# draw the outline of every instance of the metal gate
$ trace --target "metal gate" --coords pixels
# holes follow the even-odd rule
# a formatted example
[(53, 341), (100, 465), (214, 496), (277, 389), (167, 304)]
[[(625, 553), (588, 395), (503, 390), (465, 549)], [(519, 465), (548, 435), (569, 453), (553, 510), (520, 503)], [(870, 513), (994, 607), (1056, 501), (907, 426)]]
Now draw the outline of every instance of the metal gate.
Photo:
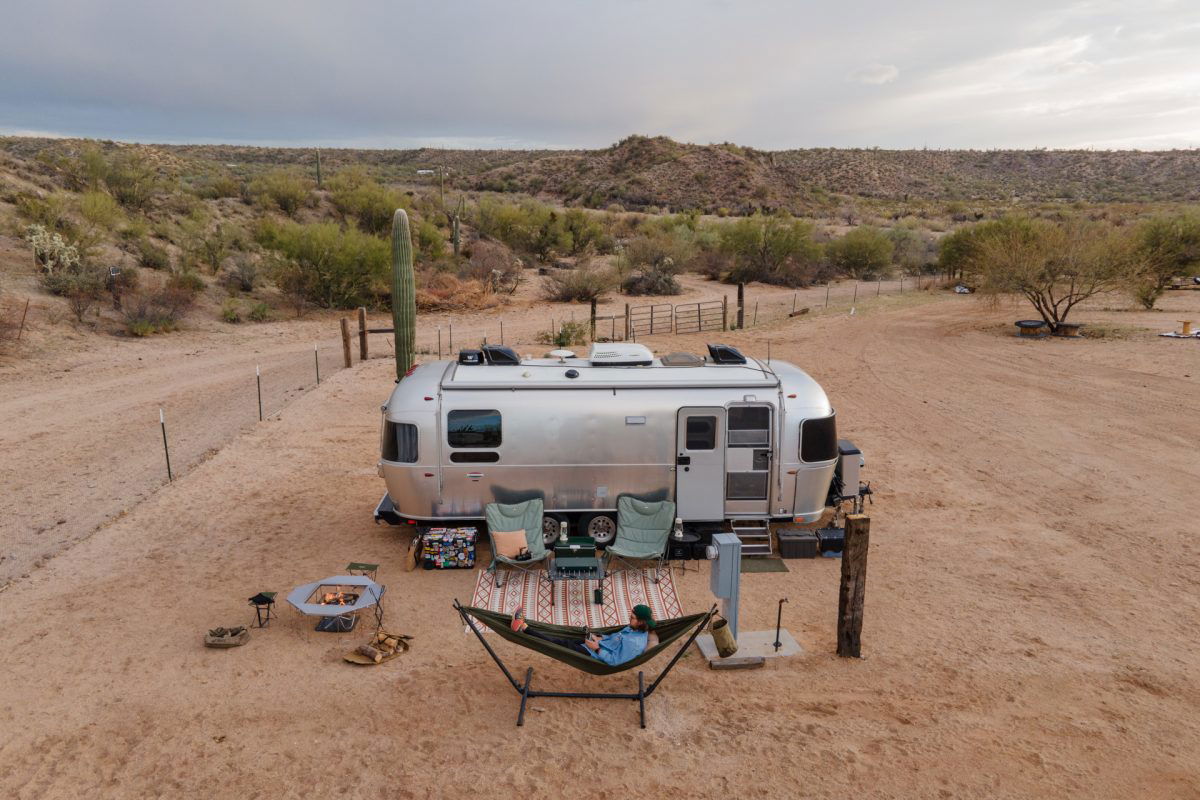
[(723, 329), (724, 321), (723, 304), (720, 300), (676, 305), (674, 311), (675, 333), (692, 333), (706, 331), (718, 331)]
[(629, 314), (629, 322), (631, 333), (633, 337), (672, 332), (672, 322), (673, 306), (668, 303), (630, 307)]

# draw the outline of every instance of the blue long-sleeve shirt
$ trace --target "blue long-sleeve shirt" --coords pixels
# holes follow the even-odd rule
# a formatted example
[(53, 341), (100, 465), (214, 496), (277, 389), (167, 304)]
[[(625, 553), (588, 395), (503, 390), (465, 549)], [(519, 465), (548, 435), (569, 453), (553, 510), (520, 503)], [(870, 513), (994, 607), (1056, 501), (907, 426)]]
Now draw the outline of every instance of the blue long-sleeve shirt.
[(648, 641), (648, 633), (644, 631), (637, 631), (627, 626), (620, 631), (603, 636), (598, 640), (599, 650), (595, 651), (588, 650), (593, 657), (609, 665), (618, 665), (635, 658), (645, 652)]

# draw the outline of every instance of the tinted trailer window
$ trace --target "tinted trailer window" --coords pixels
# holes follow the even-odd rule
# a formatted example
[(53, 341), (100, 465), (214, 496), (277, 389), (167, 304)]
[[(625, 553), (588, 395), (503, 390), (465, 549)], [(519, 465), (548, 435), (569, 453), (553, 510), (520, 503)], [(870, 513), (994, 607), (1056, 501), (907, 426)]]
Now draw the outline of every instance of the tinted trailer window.
[(832, 460), (837, 458), (838, 452), (835, 416), (831, 414), (829, 417), (805, 420), (801, 425), (800, 438), (800, 457), (803, 462), (820, 462)]
[(455, 410), (448, 413), (447, 424), (447, 436), (449, 446), (457, 448), (492, 448), (499, 447), (502, 441), (501, 430), (501, 416), (499, 410)]

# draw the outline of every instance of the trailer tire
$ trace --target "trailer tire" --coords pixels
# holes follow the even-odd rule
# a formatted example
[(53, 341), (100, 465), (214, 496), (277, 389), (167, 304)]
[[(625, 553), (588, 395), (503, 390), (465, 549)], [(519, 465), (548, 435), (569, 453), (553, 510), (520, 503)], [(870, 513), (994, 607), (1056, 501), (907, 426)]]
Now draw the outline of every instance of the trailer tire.
[(552, 548), (555, 541), (558, 540), (560, 533), (560, 523), (566, 520), (565, 516), (557, 514), (544, 514), (542, 518), (542, 534), (544, 545), (548, 548)]
[(582, 534), (589, 536), (600, 546), (605, 546), (611, 543), (616, 538), (617, 524), (616, 518), (612, 515), (604, 513), (595, 514), (582, 516), (580, 520), (580, 530)]

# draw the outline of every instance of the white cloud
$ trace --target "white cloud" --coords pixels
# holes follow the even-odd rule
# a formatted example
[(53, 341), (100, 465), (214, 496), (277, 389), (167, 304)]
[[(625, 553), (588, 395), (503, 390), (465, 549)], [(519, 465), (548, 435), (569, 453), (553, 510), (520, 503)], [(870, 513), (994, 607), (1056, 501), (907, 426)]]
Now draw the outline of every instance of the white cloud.
[(880, 85), (894, 82), (899, 75), (899, 70), (895, 65), (874, 63), (855, 70), (847, 76), (847, 80), (863, 84), (874, 85)]

